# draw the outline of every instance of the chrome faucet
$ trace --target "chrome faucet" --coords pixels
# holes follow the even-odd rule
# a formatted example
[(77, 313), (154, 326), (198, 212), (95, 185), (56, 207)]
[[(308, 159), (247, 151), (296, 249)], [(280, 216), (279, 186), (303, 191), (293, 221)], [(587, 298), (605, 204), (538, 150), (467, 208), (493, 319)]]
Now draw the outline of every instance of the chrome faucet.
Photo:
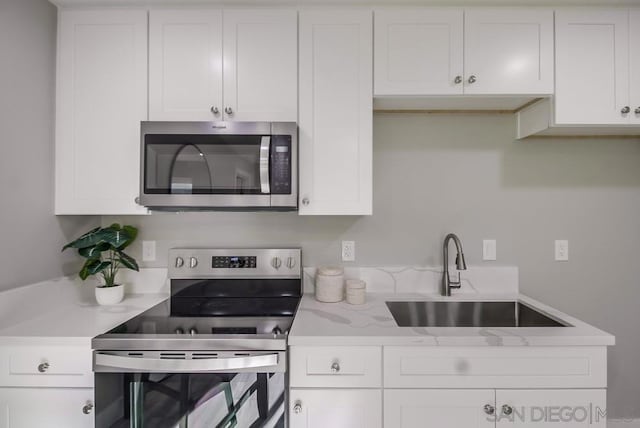
[(458, 271), (458, 281), (451, 281), (448, 268), (448, 253), (449, 241), (453, 239), (457, 249), (456, 264), (457, 271), (466, 270), (466, 264), (460, 239), (454, 234), (450, 233), (445, 237), (443, 247), (443, 254), (444, 262), (441, 292), (441, 296), (451, 296), (451, 289), (459, 289), (461, 285), (460, 273)]

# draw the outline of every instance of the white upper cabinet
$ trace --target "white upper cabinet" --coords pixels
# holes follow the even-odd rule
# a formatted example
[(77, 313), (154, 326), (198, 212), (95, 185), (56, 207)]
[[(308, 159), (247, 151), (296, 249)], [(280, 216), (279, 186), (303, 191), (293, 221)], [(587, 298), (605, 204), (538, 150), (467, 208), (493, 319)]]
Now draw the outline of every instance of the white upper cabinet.
[(631, 123), (636, 124), (640, 124), (640, 9), (635, 9), (630, 11), (630, 38), (632, 45), (630, 51), (630, 82), (631, 88), (630, 107), (632, 115), (631, 119)]
[(422, 8), (418, 9), (383, 9), (375, 11), (375, 96), (394, 96), (409, 95), (430, 96), (463, 94), (472, 95), (537, 95), (552, 94), (554, 87), (553, 64), (553, 11), (549, 9), (538, 9), (482, 8), (465, 10), (459, 9)]
[(372, 211), (372, 37), (372, 16), (370, 11), (358, 10), (334, 10), (330, 11), (306, 11), (300, 13), (299, 43), (300, 73), (299, 141), (300, 151), (300, 175), (299, 180), (300, 196), (299, 213), (317, 215), (369, 215)]
[(297, 12), (293, 10), (224, 10), (224, 110), (229, 119), (244, 121), (297, 121), (297, 69), (298, 65), (297, 50)]
[(219, 120), (222, 116), (222, 10), (151, 10), (149, 18), (149, 120), (166, 121), (202, 121)]
[[(562, 124), (627, 124), (633, 114), (625, 109), (630, 108), (629, 89), (629, 11), (624, 9), (602, 10), (577, 10), (560, 10), (556, 12), (556, 93), (555, 104), (556, 122)], [(640, 41), (635, 40), (633, 44), (636, 50), (640, 48)]]
[(375, 96), (398, 95), (431, 94), (437, 95), (462, 94), (463, 90), (462, 80), (463, 76), (463, 11), (451, 9), (429, 9), (403, 10), (380, 10), (375, 12), (375, 27), (374, 44), (376, 53), (374, 66), (375, 84)]
[(188, 9), (184, 10), (152, 10), (150, 14), (149, 49), (150, 78), (149, 111), (150, 120), (185, 121), (229, 120), (248, 121), (297, 121), (297, 12), (293, 10), (223, 10), (209, 9), (199, 10)]
[(147, 12), (142, 10), (73, 11), (64, 10), (59, 13), (56, 124), (56, 153), (55, 214), (139, 214), (147, 211), (133, 202), (139, 192), (140, 121), (147, 120)]
[(465, 62), (465, 94), (530, 94), (537, 95), (552, 94), (554, 89), (553, 40), (553, 11), (549, 9), (483, 9), (465, 10), (464, 58)]

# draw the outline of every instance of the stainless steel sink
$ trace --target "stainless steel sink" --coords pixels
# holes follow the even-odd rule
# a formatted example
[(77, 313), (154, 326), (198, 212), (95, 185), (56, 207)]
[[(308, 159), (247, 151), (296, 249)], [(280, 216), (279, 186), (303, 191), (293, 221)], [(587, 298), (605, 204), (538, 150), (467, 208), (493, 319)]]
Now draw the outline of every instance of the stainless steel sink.
[(518, 301), (492, 301), (488, 302), (472, 301), (457, 301), (453, 302), (439, 301), (391, 301), (386, 303), (392, 314), (398, 326), (403, 327), (566, 327), (568, 324), (548, 316)]

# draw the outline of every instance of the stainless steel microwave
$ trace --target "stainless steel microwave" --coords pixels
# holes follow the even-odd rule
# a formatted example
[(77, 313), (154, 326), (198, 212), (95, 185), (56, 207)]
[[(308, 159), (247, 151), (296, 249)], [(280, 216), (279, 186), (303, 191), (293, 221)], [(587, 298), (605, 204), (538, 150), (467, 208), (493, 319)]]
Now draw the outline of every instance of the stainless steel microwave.
[(141, 174), (139, 203), (151, 209), (162, 210), (296, 210), (298, 197), (297, 174), (297, 124), (290, 122), (141, 122)]

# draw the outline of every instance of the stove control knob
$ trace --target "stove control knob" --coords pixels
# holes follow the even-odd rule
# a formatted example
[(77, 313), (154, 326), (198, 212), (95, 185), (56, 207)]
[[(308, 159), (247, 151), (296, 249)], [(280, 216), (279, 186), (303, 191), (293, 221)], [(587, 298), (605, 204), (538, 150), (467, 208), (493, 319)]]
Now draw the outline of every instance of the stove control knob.
[(175, 329), (175, 333), (178, 335), (180, 335), (184, 334), (184, 330), (180, 327), (178, 327)]
[(198, 334), (197, 328), (193, 327), (189, 329), (189, 334), (193, 336)]
[(181, 257), (177, 257), (175, 260), (175, 267), (177, 268), (181, 268), (184, 264), (184, 259)]
[(281, 335), (283, 333), (280, 327), (279, 326), (275, 326), (272, 331), (272, 334), (275, 335)]
[(287, 266), (289, 269), (293, 269), (296, 265), (296, 259), (293, 257), (288, 257), (287, 262)]
[(194, 257), (190, 257), (189, 265), (192, 269), (196, 267), (198, 265), (198, 261), (197, 258)]
[(282, 264), (282, 260), (278, 257), (274, 257), (271, 262), (272, 266), (276, 269), (278, 269), (280, 268)]

